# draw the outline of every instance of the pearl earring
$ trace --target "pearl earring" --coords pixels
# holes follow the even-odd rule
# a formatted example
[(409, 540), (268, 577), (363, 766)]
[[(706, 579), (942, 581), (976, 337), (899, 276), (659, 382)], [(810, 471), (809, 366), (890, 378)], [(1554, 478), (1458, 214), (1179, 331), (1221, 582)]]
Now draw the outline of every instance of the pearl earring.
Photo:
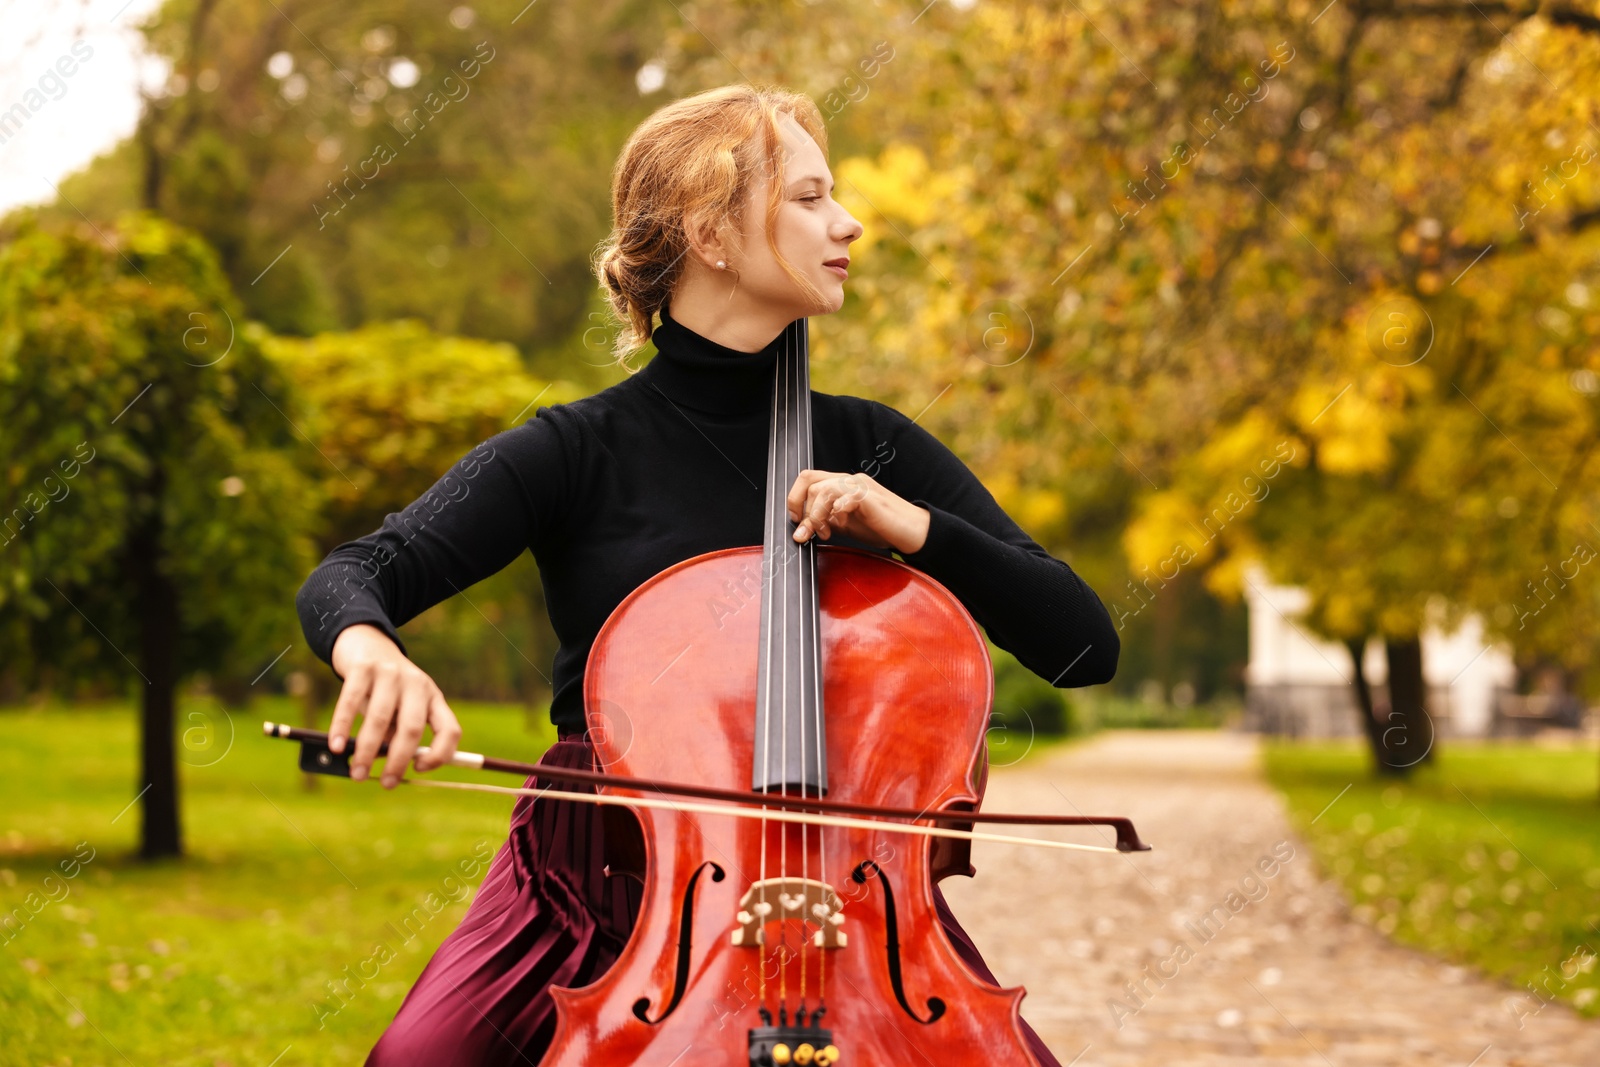
[(722, 260), (718, 260), (715, 267), (719, 270), (725, 269), (726, 263)]

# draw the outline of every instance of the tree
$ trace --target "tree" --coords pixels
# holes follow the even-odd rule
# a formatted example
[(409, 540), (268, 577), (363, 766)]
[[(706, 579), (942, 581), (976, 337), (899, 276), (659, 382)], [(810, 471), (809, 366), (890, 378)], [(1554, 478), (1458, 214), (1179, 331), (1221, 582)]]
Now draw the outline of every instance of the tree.
[(285, 595), (313, 558), (309, 531), (319, 501), (306, 464), (315, 460), (292, 428), (297, 412), (287, 382), (243, 328), (243, 316), (212, 251), (197, 237), (150, 215), (132, 214), (107, 227), (33, 228), (0, 250), (0, 452), (5, 466), (0, 491), (6, 581), (0, 588), (0, 658), (33, 685), (53, 670), (135, 681), (141, 705), (141, 856), (152, 858), (182, 854), (174, 728), (178, 683), (196, 671), (260, 671), (290, 641), (293, 605)]

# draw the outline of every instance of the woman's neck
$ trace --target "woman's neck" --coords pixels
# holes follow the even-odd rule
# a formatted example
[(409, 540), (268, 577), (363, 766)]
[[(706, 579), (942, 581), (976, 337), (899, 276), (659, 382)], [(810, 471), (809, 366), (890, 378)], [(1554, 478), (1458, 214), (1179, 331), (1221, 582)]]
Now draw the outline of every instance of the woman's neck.
[(734, 285), (732, 277), (706, 277), (702, 275), (686, 277), (679, 289), (669, 300), (673, 319), (696, 333), (726, 348), (745, 353), (754, 353), (766, 348), (798, 315), (793, 309), (745, 298)]

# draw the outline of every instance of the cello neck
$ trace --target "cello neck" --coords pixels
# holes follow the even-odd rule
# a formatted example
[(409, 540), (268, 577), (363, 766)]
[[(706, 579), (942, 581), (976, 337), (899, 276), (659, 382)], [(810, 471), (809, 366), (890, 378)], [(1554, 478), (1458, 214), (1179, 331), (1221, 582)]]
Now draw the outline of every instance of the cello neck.
[(820, 796), (827, 788), (816, 562), (816, 537), (798, 545), (792, 538), (796, 524), (788, 518), (787, 496), (800, 471), (813, 466), (807, 318), (801, 317), (785, 327), (774, 374), (762, 562), (762, 597), (752, 789), (759, 791), (793, 791)]

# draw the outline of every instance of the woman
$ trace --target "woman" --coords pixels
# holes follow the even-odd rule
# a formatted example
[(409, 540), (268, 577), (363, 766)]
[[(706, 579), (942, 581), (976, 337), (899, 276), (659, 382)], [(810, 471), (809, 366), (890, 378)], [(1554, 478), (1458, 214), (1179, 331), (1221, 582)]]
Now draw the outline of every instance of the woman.
[[(534, 418), (483, 443), (406, 510), (387, 516), (379, 531), (335, 549), (302, 586), (297, 603), (308, 642), (344, 680), (329, 732), (339, 752), (359, 715), (351, 777), (366, 777), (382, 740), (390, 743), (382, 784), (392, 789), (430, 727), (434, 738), (417, 771), (443, 766), (456, 750), (462, 730), (438, 686), (406, 656), (395, 627), (533, 550), (558, 638), (551, 714), (560, 736), (541, 762), (566, 767), (593, 767), (581, 700), (585, 661), (595, 635), (615, 606), (641, 583), (676, 562), (712, 550), (760, 544), (773, 370), (783, 329), (798, 317), (835, 312), (842, 304), (849, 248), (862, 226), (832, 196), (824, 126), (815, 105), (803, 95), (733, 85), (668, 104), (645, 121), (624, 146), (613, 180), (614, 231), (594, 263), (612, 306), (625, 323), (619, 356), (653, 340), (659, 354), (634, 376), (583, 401), (539, 409)], [(815, 469), (803, 472), (787, 497), (797, 541), (813, 536), (899, 556), (950, 588), (998, 644), (1059, 687), (1106, 683), (1114, 673), (1120, 645), (1107, 611), (1086, 583), (1017, 528), (960, 460), (899, 412), (868, 400), (813, 394)], [(591, 804), (520, 798), (509, 832), (467, 914), (428, 964), (367, 1064), (534, 1064), (550, 1044), (556, 1021), (549, 985), (584, 986), (605, 972), (626, 943), (641, 899), (636, 881), (604, 876), (602, 821)], [(940, 921), (975, 975), (995, 980), (935, 889)], [(1025, 1023), (1025, 1034), (1041, 1064), (1058, 1063)]]

